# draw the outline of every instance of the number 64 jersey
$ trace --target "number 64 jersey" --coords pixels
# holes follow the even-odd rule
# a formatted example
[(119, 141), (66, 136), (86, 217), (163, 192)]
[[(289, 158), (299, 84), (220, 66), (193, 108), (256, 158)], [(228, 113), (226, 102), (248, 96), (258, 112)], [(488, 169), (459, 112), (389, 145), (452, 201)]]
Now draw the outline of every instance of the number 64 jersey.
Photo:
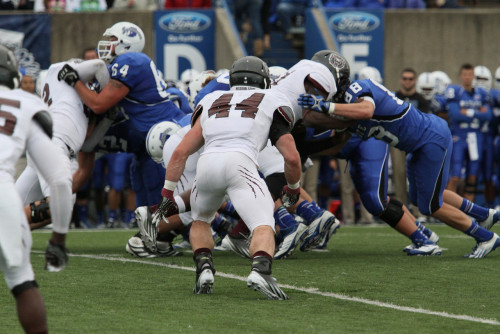
[(200, 119), (206, 146), (202, 154), (217, 152), (240, 152), (248, 156), (257, 165), (257, 155), (266, 145), (274, 115), (276, 110), (292, 127), (294, 122), (291, 104), (287, 97), (280, 93), (269, 90), (258, 89), (244, 90), (233, 90), (227, 91), (216, 91), (205, 96), (198, 105), (193, 115), (193, 125), (201, 111)]
[(440, 118), (432, 114), (426, 114), (420, 111), (408, 103), (396, 97), (395, 94), (382, 85), (369, 79), (354, 81), (349, 87), (345, 95), (345, 102), (354, 104), (359, 97), (374, 104), (375, 108), (372, 118), (368, 119), (360, 120), (348, 130), (357, 134), (361, 139), (366, 140), (371, 137), (381, 140), (401, 150), (409, 153), (416, 150), (426, 143), (433, 142), (446, 149), (450, 140), (451, 136), (447, 123)]

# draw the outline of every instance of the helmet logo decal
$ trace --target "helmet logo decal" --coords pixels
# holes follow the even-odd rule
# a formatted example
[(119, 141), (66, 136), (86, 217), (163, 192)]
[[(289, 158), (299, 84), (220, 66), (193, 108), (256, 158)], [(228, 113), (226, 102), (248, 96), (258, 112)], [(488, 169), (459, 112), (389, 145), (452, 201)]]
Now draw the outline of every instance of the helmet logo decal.
[(131, 38), (138, 36), (142, 41), (142, 36), (138, 30), (134, 27), (123, 27), (122, 30), (122, 34), (129, 37), (133, 37)]
[(329, 58), (329, 62), (333, 67), (337, 69), (341, 69), (345, 67), (346, 66), (346, 62), (345, 58), (342, 57), (337, 54), (333, 53), (332, 53)]

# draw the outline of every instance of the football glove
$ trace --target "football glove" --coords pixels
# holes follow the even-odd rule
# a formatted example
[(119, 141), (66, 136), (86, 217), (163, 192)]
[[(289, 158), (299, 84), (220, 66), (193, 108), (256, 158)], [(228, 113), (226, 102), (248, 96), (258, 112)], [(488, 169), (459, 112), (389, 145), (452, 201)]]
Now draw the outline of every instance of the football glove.
[(329, 114), (330, 106), (330, 102), (324, 101), (322, 97), (320, 96), (316, 96), (309, 94), (301, 94), (298, 99), (298, 103), (302, 108), (307, 109), (318, 112), (323, 113)]
[(48, 245), (46, 249), (45, 256), (46, 260), (45, 269), (50, 272), (58, 272), (62, 270), (66, 267), (68, 260), (67, 250), (64, 245), (60, 244), (54, 244), (49, 241)]
[(290, 207), (294, 205), (298, 202), (300, 194), (300, 186), (296, 189), (292, 189), (287, 185), (286, 184), (283, 188), (281, 199), (282, 202), (285, 207)]
[(65, 64), (62, 69), (58, 72), (58, 80), (60, 81), (64, 81), (69, 85), (73, 87), (74, 87), (76, 83), (79, 79), (79, 76), (76, 70), (71, 67), (70, 65), (66, 64)]
[(162, 196), (160, 203), (156, 211), (153, 216), (153, 222), (158, 225), (162, 219), (165, 219), (171, 216), (179, 213), (179, 210), (173, 195), (173, 191), (163, 188), (161, 192)]

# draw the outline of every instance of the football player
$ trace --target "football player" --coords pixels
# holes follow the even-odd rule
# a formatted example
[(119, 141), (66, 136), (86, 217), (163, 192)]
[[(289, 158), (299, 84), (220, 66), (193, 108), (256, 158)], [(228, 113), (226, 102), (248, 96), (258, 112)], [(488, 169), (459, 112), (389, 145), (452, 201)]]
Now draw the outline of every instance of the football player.
[[(500, 237), (488, 229), (500, 219), (500, 214), (494, 210), (481, 207), (461, 197), (455, 193), (445, 189), (451, 159), (450, 154), (453, 145), (451, 133), (445, 121), (432, 114), (424, 114), (410, 104), (399, 99), (383, 85), (370, 80), (353, 81), (344, 95), (344, 100), (348, 104), (327, 102), (320, 98), (307, 94), (301, 95), (297, 103), (308, 109), (317, 122), (322, 122), (327, 126), (338, 127), (337, 121), (329, 123), (330, 119), (340, 118), (356, 121), (349, 129), (364, 140), (374, 137), (410, 154), (407, 161), (408, 178), (410, 186), (409, 190), (411, 202), (418, 205), (419, 210), (424, 214), (432, 216), (476, 239), (476, 244), (471, 253), (464, 256), (468, 258), (483, 258), (500, 245)], [(394, 221), (404, 218), (404, 208), (397, 203), (389, 203), (388, 214)], [(476, 219), (471, 220), (464, 211)]]
[(107, 62), (110, 76), (109, 83), (98, 93), (89, 90), (79, 78), (78, 74), (70, 65), (66, 65), (59, 73), (59, 79), (72, 86), (82, 99), (85, 104), (96, 114), (101, 114), (105, 112), (116, 104), (120, 105), (129, 119), (133, 128), (138, 134), (139, 142), (133, 144), (137, 148), (132, 165), (132, 188), (136, 194), (136, 206), (155, 205), (158, 201), (158, 194), (162, 187), (161, 181), (164, 175), (164, 168), (152, 160), (146, 152), (144, 143), (148, 131), (155, 124), (162, 121), (169, 121), (181, 119), (185, 115), (170, 99), (166, 83), (162, 78), (154, 63), (146, 54), (142, 53), (145, 43), (145, 37), (143, 31), (135, 24), (128, 22), (120, 22), (107, 29), (103, 35), (109, 40), (101, 40), (98, 45), (99, 58)]
[(65, 236), (68, 229), (71, 212), (71, 175), (67, 166), (68, 162), (61, 151), (51, 139), (52, 133), (52, 121), (47, 109), (38, 96), (16, 88), (19, 82), (19, 71), (14, 53), (0, 44), (0, 148), (0, 213), (2, 220), (0, 227), (0, 268), (3, 273), (7, 286), (16, 300), (17, 312), (20, 323), (26, 333), (47, 333), (46, 309), (36, 281), (30, 259), (32, 240), (29, 226), (23, 211), (23, 204), (14, 184), (15, 164), (25, 150), (34, 164), (48, 183), (52, 196), (50, 203), (54, 227), (46, 252), (47, 270), (58, 269), (67, 263), (67, 255), (65, 247)]

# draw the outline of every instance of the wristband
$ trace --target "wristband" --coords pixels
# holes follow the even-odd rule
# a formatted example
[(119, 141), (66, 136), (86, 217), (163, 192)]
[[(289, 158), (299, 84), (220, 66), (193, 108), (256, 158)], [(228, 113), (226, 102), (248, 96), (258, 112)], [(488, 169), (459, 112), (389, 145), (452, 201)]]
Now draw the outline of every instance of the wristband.
[(300, 181), (296, 183), (291, 185), (289, 184), (288, 183), (288, 187), (293, 190), (295, 190), (299, 188), (300, 186)]
[(474, 117), (475, 112), (474, 109), (466, 109), (466, 116), (471, 117), (471, 118)]
[(165, 180), (164, 184), (164, 188), (173, 192), (175, 190), (177, 183), (178, 182), (168, 181), (170, 180)]
[(335, 108), (335, 104), (334, 102), (330, 102), (329, 104), (328, 115), (331, 117), (333, 117), (334, 112)]

